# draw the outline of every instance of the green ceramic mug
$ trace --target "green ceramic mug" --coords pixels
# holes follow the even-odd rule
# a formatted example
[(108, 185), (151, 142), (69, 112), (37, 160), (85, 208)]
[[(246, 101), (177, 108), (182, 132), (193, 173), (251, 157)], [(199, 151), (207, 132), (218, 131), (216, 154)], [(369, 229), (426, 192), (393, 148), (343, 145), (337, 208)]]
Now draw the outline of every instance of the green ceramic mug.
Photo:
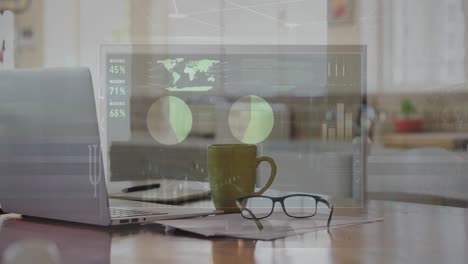
[[(257, 148), (255, 145), (235, 144), (220, 144), (216, 145), (212, 145), (208, 147), (208, 173), (213, 201), (217, 210), (222, 210), (226, 213), (231, 213), (240, 212), (235, 203), (235, 199), (245, 196), (255, 194), (261, 194), (267, 190), (273, 182), (276, 174), (276, 165), (273, 159), (269, 157), (257, 157)], [(257, 192), (254, 192), (257, 175), (257, 166), (264, 161), (268, 162), (271, 167), (271, 175), (265, 186)]]

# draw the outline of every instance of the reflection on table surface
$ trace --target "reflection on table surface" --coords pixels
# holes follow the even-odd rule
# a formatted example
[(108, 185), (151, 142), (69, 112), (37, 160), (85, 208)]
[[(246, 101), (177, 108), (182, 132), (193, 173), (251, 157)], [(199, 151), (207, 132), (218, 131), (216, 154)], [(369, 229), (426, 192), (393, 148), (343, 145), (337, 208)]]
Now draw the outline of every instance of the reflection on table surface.
[[(18, 250), (20, 255), (32, 252), (20, 252), (27, 241), (51, 245), (58, 248), (58, 259), (63, 263), (110, 263), (111, 234), (109, 230), (85, 225), (79, 225), (42, 219), (9, 219), (3, 222), (0, 231), (0, 251), (2, 256), (9, 254), (18, 254), (11, 251)], [(17, 264), (16, 263), (4, 263), (2, 264)], [(55, 254), (51, 251), (50, 254)]]
[(59, 250), (61, 263), (229, 263), (302, 263), (306, 260), (310, 263), (468, 263), (466, 251), (468, 247), (468, 230), (466, 229), (468, 214), (466, 209), (427, 205), (377, 201), (369, 201), (367, 212), (383, 216), (384, 221), (368, 224), (309, 233), (272, 241), (259, 241), (223, 238), (208, 239), (182, 231), (166, 232), (164, 227), (158, 225), (130, 226), (103, 228), (60, 222), (27, 218), (19, 220), (12, 219), (4, 221), (0, 231), (0, 260), (5, 254), (6, 249), (17, 241), (37, 239), (55, 244)]

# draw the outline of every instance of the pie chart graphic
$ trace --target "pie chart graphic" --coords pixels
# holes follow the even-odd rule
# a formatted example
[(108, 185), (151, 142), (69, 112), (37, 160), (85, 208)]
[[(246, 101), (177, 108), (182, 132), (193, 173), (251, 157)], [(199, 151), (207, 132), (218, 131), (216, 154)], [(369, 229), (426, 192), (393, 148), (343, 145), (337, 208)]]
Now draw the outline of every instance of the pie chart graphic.
[(177, 97), (173, 96), (165, 96), (154, 102), (149, 109), (147, 115), (147, 125), (150, 135), (158, 142), (165, 145), (173, 145), (182, 142), (189, 134), (192, 128), (192, 112), (185, 102)]
[(274, 122), (274, 116), (273, 109), (267, 101), (261, 97), (253, 95), (250, 95), (239, 98), (230, 108), (228, 119), (229, 127), (233, 136), (242, 143), (251, 144), (256, 144), (265, 140), (270, 134), (273, 128)]

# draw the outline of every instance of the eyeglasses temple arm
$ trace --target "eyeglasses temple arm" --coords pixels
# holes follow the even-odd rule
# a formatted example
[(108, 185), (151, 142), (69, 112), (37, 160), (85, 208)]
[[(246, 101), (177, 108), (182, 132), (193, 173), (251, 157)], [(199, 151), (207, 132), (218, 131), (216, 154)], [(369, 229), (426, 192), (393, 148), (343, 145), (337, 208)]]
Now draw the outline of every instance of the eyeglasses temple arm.
[(331, 211), (330, 212), (327, 222), (327, 226), (328, 230), (330, 228), (330, 224), (333, 216), (334, 211), (334, 207), (333, 204), (331, 204), (326, 200), (322, 198), (321, 197), (319, 201), (323, 203), (329, 207)]
[(264, 228), (263, 225), (255, 215), (248, 209), (242, 205), (239, 201), (235, 201), (236, 205), (240, 208), (239, 209), (247, 211), (250, 214), (254, 221), (258, 229), (261, 230)]
[(332, 204), (331, 206), (330, 210), (331, 209), (327, 222), (327, 227), (329, 230), (330, 226), (331, 220), (333, 216), (334, 208), (334, 207)]

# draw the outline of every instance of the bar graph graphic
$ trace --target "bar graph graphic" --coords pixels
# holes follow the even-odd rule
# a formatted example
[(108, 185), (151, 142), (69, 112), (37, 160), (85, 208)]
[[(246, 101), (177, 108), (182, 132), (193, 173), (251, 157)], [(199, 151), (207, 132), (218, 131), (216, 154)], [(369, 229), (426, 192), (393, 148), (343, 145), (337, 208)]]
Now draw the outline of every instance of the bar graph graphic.
[(353, 116), (352, 112), (345, 112), (345, 105), (342, 103), (337, 103), (336, 108), (336, 122), (326, 122), (322, 123), (322, 140), (327, 141), (347, 141), (352, 139), (353, 123)]
[(336, 138), (339, 140), (343, 140), (345, 136), (345, 121), (344, 104), (340, 103), (337, 104), (336, 121)]

